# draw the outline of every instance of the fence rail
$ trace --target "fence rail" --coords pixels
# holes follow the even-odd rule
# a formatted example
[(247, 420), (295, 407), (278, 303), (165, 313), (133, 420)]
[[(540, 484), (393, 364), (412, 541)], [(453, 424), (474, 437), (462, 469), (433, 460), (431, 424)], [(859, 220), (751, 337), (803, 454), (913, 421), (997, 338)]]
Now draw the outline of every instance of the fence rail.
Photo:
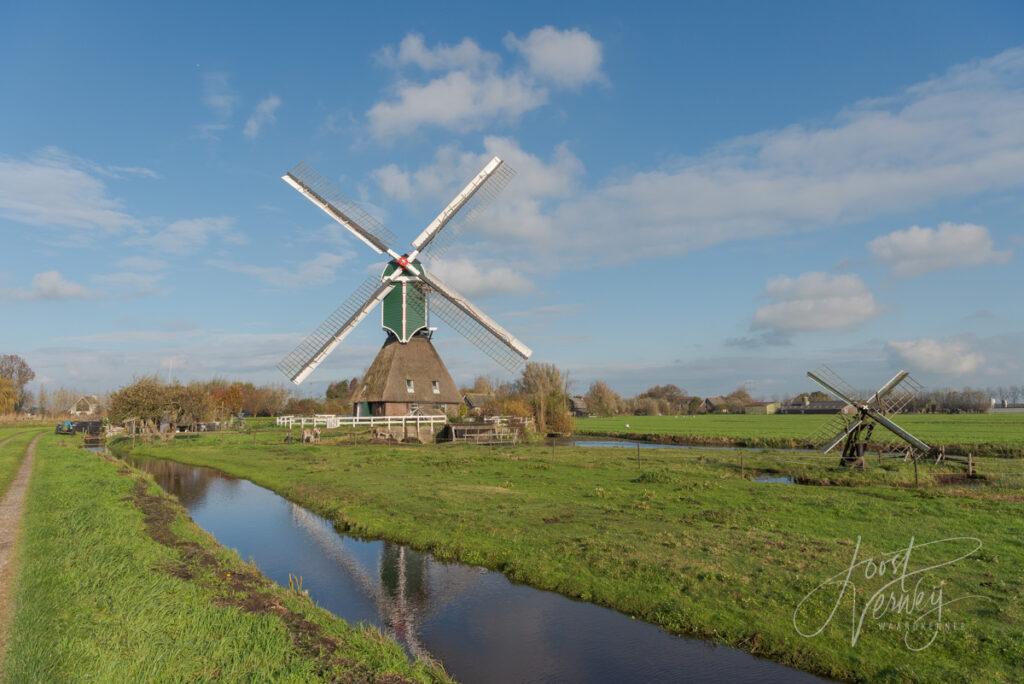
[(372, 416), (350, 416), (322, 415), (318, 414), (313, 416), (280, 416), (276, 418), (276, 425), (280, 427), (323, 427), (327, 429), (334, 429), (342, 427), (400, 427), (411, 426), (432, 428), (445, 425), (448, 421), (447, 416), (441, 415)]

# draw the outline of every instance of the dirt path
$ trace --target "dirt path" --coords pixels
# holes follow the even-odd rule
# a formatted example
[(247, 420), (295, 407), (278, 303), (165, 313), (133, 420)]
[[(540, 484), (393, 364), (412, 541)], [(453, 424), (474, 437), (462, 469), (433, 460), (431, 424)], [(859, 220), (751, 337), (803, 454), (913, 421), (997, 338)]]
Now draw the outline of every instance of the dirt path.
[(3, 674), (2, 657), (6, 650), (7, 632), (11, 616), (12, 583), (15, 577), (14, 559), (16, 543), (19, 535), (21, 518), (24, 508), (27, 490), (35, 455), (37, 436), (29, 443), (18, 471), (8, 490), (0, 502), (0, 678)]

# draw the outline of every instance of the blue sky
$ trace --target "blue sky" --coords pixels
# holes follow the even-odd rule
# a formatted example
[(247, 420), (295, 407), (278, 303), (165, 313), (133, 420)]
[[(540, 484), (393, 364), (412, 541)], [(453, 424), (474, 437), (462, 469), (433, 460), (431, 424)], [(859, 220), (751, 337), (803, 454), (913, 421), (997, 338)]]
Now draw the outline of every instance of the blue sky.
[[(312, 3), (238, 8), (210, 3), (146, 4), (13, 2), (0, 7), (0, 349), (25, 355), (45, 383), (100, 391), (153, 371), (184, 380), (214, 376), (283, 382), (274, 365), (377, 267), (376, 256), (280, 181), (280, 174), (305, 159), (392, 228), (405, 246), (492, 154), (503, 156), (519, 173), (486, 219), (450, 253), (444, 276), (534, 349), (536, 358), (568, 368), (578, 391), (602, 377), (627, 394), (666, 381), (705, 395), (745, 385), (768, 397), (807, 388), (802, 372), (826, 362), (862, 386), (877, 385), (902, 366), (930, 386), (1024, 384), (1024, 208), (1024, 8), (1018, 3), (715, 3), (449, 5)], [(361, 374), (384, 338), (371, 316), (302, 387), (317, 393), (333, 378)], [(442, 325), (435, 341), (457, 380), (504, 372)]]

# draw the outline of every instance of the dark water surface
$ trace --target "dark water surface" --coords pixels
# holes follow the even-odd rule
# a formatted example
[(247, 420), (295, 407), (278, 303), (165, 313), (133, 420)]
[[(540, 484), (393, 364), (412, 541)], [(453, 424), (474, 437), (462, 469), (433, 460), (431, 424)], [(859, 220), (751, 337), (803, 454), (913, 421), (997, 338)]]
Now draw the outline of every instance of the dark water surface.
[(287, 586), (289, 573), (303, 577), (303, 586), (316, 603), (348, 621), (369, 623), (396, 637), (412, 655), (430, 653), (460, 682), (808, 682), (824, 680), (729, 647), (673, 636), (655, 626), (607, 609), (511, 582), (500, 573), (464, 565), (444, 563), (404, 546), (381, 541), (365, 541), (337, 533), (328, 521), (249, 481), (232, 478), (214, 470), (155, 459), (128, 459), (133, 465), (151, 473), (165, 490), (177, 496), (188, 509), (194, 521), (278, 583)]

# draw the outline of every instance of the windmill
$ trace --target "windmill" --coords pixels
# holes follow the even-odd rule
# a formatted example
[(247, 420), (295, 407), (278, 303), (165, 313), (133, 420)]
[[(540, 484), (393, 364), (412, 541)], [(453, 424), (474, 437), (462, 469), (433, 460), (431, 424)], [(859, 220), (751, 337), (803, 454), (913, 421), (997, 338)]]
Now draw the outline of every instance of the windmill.
[(446, 252), (454, 238), (480, 218), (483, 211), (514, 176), (514, 171), (498, 157), (493, 157), (413, 241), (411, 251), (401, 255), (389, 246), (397, 241), (393, 233), (303, 162), (281, 178), (378, 254), (385, 254), (390, 258), (381, 275), (370, 277), (278, 365), (294, 384), (301, 384), (376, 306), (381, 303), (381, 325), (388, 334), (384, 344), (365, 376), (356, 395), (357, 415), (361, 409), (372, 415), (402, 415), (420, 412), (425, 405), (437, 408), (462, 401), (457, 389), (432, 344), (429, 314), (436, 315), (508, 370), (513, 370), (532, 353), (530, 349), (422, 264), (424, 259), (433, 268)]
[(846, 383), (833, 371), (826, 366), (814, 372), (808, 372), (807, 376), (828, 392), (857, 412), (849, 417), (840, 412), (836, 420), (825, 424), (813, 439), (815, 443), (823, 444), (826, 454), (843, 443), (841, 465), (863, 464), (864, 452), (876, 425), (881, 425), (901, 439), (907, 446), (906, 457), (911, 458), (934, 453), (935, 449), (895, 423), (890, 417), (904, 409), (923, 387), (903, 369), (869, 397), (865, 398)]

